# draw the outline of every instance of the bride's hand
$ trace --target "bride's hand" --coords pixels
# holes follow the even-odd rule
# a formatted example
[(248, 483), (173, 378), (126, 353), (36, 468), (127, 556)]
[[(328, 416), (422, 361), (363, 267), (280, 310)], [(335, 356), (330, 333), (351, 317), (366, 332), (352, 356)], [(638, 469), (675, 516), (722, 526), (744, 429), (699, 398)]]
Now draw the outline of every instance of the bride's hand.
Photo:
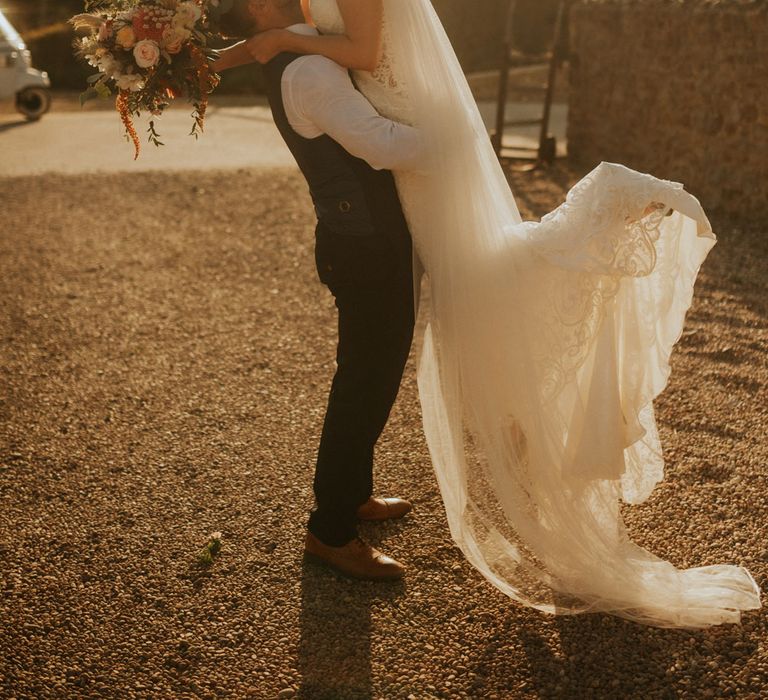
[(246, 42), (246, 46), (251, 56), (258, 62), (263, 64), (268, 62), (277, 55), (287, 49), (287, 39), (290, 37), (291, 33), (283, 29), (272, 29), (258, 33)]

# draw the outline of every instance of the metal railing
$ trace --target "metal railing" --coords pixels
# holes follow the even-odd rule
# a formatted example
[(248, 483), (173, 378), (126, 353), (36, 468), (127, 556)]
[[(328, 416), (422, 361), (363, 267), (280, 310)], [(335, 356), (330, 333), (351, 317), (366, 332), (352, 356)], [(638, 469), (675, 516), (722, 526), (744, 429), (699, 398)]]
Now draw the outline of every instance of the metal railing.
[[(541, 162), (552, 162), (556, 156), (556, 139), (549, 134), (551, 111), (558, 66), (566, 59), (563, 38), (567, 18), (568, 0), (561, 0), (557, 5), (553, 30), (544, 52), (535, 54), (527, 53), (517, 47), (515, 39), (517, 16), (522, 4), (521, 0), (511, 0), (508, 11), (500, 71), (497, 109), (495, 130), (492, 135), (492, 142), (498, 157), (514, 157)], [(514, 61), (525, 61), (526, 70), (537, 66), (547, 68), (547, 80), (545, 86), (531, 86), (517, 89), (543, 94), (542, 116), (534, 119), (507, 119), (509, 84)], [(504, 134), (508, 126), (540, 126), (538, 149), (534, 151), (530, 149), (514, 149), (514, 153), (504, 146)]]

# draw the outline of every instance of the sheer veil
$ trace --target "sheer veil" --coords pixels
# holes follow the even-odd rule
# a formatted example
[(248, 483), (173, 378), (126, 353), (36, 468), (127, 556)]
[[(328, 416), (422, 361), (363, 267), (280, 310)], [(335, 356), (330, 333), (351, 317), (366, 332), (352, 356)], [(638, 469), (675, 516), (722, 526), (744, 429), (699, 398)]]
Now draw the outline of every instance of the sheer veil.
[[(452, 537), (471, 563), (499, 590), (528, 606), (557, 615), (601, 610), (655, 626), (695, 628), (740, 620), (740, 611), (760, 607), (760, 590), (746, 569), (728, 564), (679, 569), (633, 543), (627, 535), (618, 506), (645, 501), (663, 475), (664, 464), (651, 403), (667, 383), (671, 349), (680, 336), (698, 270), (716, 239), (698, 201), (678, 184), (603, 162), (570, 190), (566, 202), (538, 222), (523, 222), (454, 52), (429, 0), (384, 0), (391, 41), (388, 48), (397, 80), (405, 85), (416, 122), (428, 138), (430, 158), (415, 213), (414, 238), (430, 282), (430, 318), (417, 363), (425, 432)], [(650, 201), (667, 205), (645, 216)]]

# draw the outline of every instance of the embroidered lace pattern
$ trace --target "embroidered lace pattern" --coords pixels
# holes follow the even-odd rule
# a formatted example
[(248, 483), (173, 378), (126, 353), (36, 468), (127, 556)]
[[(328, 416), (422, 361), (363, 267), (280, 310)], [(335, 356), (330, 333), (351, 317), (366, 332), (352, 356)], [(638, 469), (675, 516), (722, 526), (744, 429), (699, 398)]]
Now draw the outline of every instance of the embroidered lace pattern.
[[(373, 72), (353, 70), (353, 77), (358, 88), (382, 115), (402, 123), (411, 123), (412, 110), (410, 108), (402, 79), (398, 78), (396, 67), (388, 47), (391, 45), (391, 35), (385, 7), (382, 28), (382, 45), (379, 63)], [(342, 34), (346, 31), (344, 23), (335, 0), (312, 0), (311, 5), (312, 16), (319, 31), (324, 34)]]

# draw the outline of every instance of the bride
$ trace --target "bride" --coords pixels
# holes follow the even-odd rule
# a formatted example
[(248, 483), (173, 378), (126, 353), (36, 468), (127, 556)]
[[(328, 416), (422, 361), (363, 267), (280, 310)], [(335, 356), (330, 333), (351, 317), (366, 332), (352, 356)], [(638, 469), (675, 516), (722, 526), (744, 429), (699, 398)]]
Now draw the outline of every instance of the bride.
[(716, 240), (699, 202), (680, 185), (603, 161), (570, 190), (564, 203), (537, 222), (523, 222), (454, 52), (429, 0), (305, 0), (305, 10), (324, 36), (308, 36), (277, 30), (258, 35), (247, 43), (250, 55), (264, 63), (280, 51), (321, 54), (351, 69), (358, 88), (383, 116), (421, 127), (432, 158), (422, 173), (394, 173), (419, 259), (430, 281), (429, 320), (418, 355), (418, 381), (425, 433), (452, 536), (469, 561), (500, 591), (528, 606), (556, 615), (603, 611), (653, 626), (691, 628), (739, 622), (741, 611), (760, 608), (760, 591), (747, 569), (726, 564), (679, 569), (629, 540), (619, 505), (643, 503), (663, 476), (664, 463), (652, 403), (668, 382), (671, 350), (681, 334), (698, 270)]

